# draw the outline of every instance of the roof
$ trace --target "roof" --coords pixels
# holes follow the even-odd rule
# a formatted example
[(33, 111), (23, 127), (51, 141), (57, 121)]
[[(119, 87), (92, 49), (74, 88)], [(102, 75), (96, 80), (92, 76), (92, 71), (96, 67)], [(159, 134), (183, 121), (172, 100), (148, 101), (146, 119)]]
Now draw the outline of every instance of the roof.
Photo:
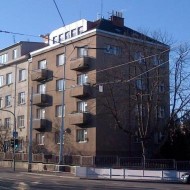
[(88, 29), (89, 30), (96, 29), (94, 28), (109, 32), (118, 34), (123, 35), (134, 38), (142, 40), (145, 40), (149, 42), (158, 44), (166, 46), (169, 46), (152, 38), (148, 36), (134, 30), (128, 27), (124, 26), (118, 26), (113, 24), (111, 20), (101, 19), (100, 19), (96, 21), (91, 23)]

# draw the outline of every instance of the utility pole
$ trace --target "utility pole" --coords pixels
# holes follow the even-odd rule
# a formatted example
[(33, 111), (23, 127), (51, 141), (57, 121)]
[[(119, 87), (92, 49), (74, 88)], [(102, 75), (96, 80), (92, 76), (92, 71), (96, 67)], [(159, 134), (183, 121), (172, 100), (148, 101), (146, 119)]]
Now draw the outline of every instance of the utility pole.
[(33, 87), (31, 87), (31, 91), (30, 106), (30, 121), (29, 136), (29, 142), (28, 151), (29, 149), (28, 154), (28, 172), (31, 172), (32, 170), (32, 165), (31, 167), (32, 161), (32, 127), (33, 129), (32, 124), (33, 117), (32, 112), (33, 98)]
[(16, 130), (16, 91), (17, 93), (16, 89), (17, 75), (17, 62), (15, 65), (15, 79), (14, 83), (15, 81), (14, 90), (14, 109), (13, 113), (14, 117), (14, 122), (13, 137), (14, 141), (13, 156), (13, 169), (15, 172), (15, 140), (17, 135), (18, 137), (18, 134)]
[(63, 163), (63, 149), (64, 137), (63, 139), (64, 133), (64, 116), (65, 112), (64, 114), (65, 110), (64, 111), (65, 104), (64, 100), (65, 94), (65, 88), (66, 84), (65, 80), (66, 82), (65, 78), (67, 77), (65, 77), (66, 57), (66, 46), (63, 48), (65, 49), (64, 54), (65, 54), (65, 58), (63, 66), (63, 82), (62, 86), (63, 90), (62, 95), (62, 115), (61, 120), (60, 135), (60, 145), (59, 160), (59, 165), (62, 165)]

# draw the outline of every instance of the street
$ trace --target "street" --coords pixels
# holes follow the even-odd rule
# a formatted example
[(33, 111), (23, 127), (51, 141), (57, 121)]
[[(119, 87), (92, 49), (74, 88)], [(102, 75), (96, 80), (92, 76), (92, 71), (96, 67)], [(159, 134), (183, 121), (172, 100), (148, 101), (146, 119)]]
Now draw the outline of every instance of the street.
[(113, 190), (117, 189), (122, 190), (159, 190), (173, 190), (175, 187), (175, 190), (189, 190), (190, 186), (185, 184), (165, 183), (144, 182), (130, 181), (123, 181), (97, 180), (93, 180), (81, 179), (74, 177), (66, 175), (66, 176), (62, 175), (60, 176), (57, 174), (50, 173), (42, 174), (33, 173), (29, 173), (22, 171), (18, 171), (14, 172), (10, 169), (4, 168), (0, 168), (0, 190), (38, 190), (45, 189), (50, 190), (54, 189), (77, 190)]

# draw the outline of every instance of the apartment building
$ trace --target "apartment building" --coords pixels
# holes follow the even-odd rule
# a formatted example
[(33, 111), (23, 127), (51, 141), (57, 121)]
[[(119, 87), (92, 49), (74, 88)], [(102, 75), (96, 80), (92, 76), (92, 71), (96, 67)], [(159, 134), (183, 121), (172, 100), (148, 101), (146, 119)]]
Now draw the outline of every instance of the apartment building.
[[(142, 155), (142, 140), (147, 149), (146, 153), (151, 156), (156, 147), (158, 147), (163, 135), (162, 131), (166, 124), (169, 113), (169, 64), (168, 60), (169, 48), (168, 46), (136, 31), (124, 26), (124, 19), (120, 13), (116, 12), (108, 19), (102, 19), (92, 22), (83, 19), (52, 32), (49, 36), (49, 46), (40, 49), (32, 52), (30, 61), (32, 66), (31, 83), (33, 90), (33, 139), (37, 149), (46, 153), (53, 153), (58, 154), (60, 145), (60, 128), (64, 123), (64, 132), (63, 136), (64, 140), (63, 149), (64, 154), (97, 155), (114, 155), (137, 156)], [(62, 115), (64, 119), (62, 123)]]
[(0, 50), (0, 131), (1, 151), (12, 151), (10, 144), (10, 140), (13, 136), (13, 132), (16, 129), (17, 134), (15, 134), (19, 141), (18, 147), (17, 147), (16, 151), (26, 151), (27, 145), (27, 129), (28, 125), (27, 123), (29, 119), (28, 108), (29, 104), (28, 103), (28, 85), (29, 81), (28, 78), (30, 71), (30, 67), (28, 62), (29, 56), (29, 52), (45, 46), (45, 43), (31, 42), (26, 42), (22, 41), (4, 49)]

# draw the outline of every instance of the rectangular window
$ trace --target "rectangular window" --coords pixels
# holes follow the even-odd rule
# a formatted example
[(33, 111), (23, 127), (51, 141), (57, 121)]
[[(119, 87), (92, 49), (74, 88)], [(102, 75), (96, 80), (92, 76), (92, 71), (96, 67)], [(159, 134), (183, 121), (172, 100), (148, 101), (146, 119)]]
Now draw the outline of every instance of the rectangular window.
[(78, 28), (78, 35), (81, 34), (82, 34), (83, 30), (83, 26), (79, 27)]
[(12, 83), (12, 73), (8, 73), (7, 75), (6, 73), (6, 84), (8, 85)]
[(69, 31), (65, 33), (65, 39), (69, 39), (70, 37), (70, 31)]
[(18, 104), (24, 104), (25, 102), (25, 92), (22, 92), (18, 93)]
[[(60, 132), (56, 132), (55, 135), (55, 142), (56, 144), (60, 144)], [(63, 138), (64, 140), (64, 136), (65, 136), (63, 133)], [(64, 145), (64, 141), (63, 139), (63, 143)]]
[(17, 123), (18, 128), (23, 128), (24, 126), (24, 115), (20, 115), (22, 116), (18, 116), (17, 121), (18, 119), (18, 125)]
[(80, 112), (84, 113), (82, 112), (87, 112), (87, 102), (83, 101), (79, 101), (78, 103), (77, 101), (77, 112), (82, 113)]
[(116, 46), (111, 45), (107, 45), (106, 48), (105, 53), (111, 54), (114, 55), (120, 55), (121, 53), (121, 48)]
[(4, 107), (3, 106), (3, 99), (4, 98), (0, 97), (0, 108)]
[(5, 95), (5, 105), (6, 107), (11, 106), (11, 95), (7, 95), (6, 97)]
[(135, 113), (136, 111), (135, 115), (138, 117), (142, 117), (146, 116), (145, 111), (145, 106), (142, 104), (137, 104), (136, 107)]
[(77, 55), (80, 59), (80, 57), (88, 56), (88, 51), (87, 46), (83, 46), (85, 47), (81, 47), (77, 48)]
[(59, 91), (63, 91), (63, 87), (65, 90), (65, 86), (64, 81), (63, 79), (60, 79), (56, 81), (56, 90)]
[(88, 80), (88, 75), (86, 74), (81, 74), (77, 76), (77, 83), (78, 85), (82, 85), (87, 84)]
[(53, 39), (53, 44), (58, 43), (58, 36), (54, 36)]
[(26, 69), (23, 69), (19, 70), (19, 81), (24, 81), (26, 78)]
[(37, 109), (37, 119), (45, 119), (45, 109), (43, 108), (39, 108), (41, 109)]
[(38, 84), (37, 87), (37, 93), (40, 94), (45, 94), (46, 92), (46, 84)]
[(64, 54), (60, 54), (56, 56), (56, 60), (57, 66), (61, 66), (61, 65), (65, 64), (65, 55)]
[(12, 58), (15, 59), (18, 57), (17, 50), (18, 49), (14, 49), (13, 51)]
[(157, 109), (157, 117), (160, 118), (164, 118), (165, 116), (165, 108), (162, 106), (158, 106)]
[(36, 136), (36, 143), (39, 145), (44, 145), (45, 136), (44, 133), (37, 133)]
[(6, 53), (2, 55), (0, 55), (0, 63), (3, 64), (7, 62), (8, 62), (8, 54)]
[(85, 129), (79, 129), (75, 132), (77, 132), (77, 137), (76, 138), (77, 142), (87, 142), (87, 130)]
[(164, 83), (159, 83), (158, 90), (159, 93), (163, 93), (165, 90), (165, 88)]
[(10, 128), (11, 126), (11, 118), (5, 118), (4, 123), (5, 128)]
[(4, 79), (3, 75), (0, 75), (0, 86), (1, 88), (4, 84), (4, 80), (2, 79)]
[(3, 126), (2, 119), (0, 119), (0, 128), (4, 127)]
[(56, 117), (62, 117), (62, 111), (63, 109), (63, 116), (65, 116), (65, 104), (62, 109), (62, 106), (63, 105), (57, 105), (56, 108)]
[(141, 79), (137, 79), (136, 82), (136, 88), (139, 90), (145, 90), (146, 88), (144, 81)]
[(44, 58), (44, 60), (40, 60), (38, 63), (38, 69), (46, 69), (47, 67), (47, 62)]
[(74, 30), (71, 30), (71, 37), (72, 37), (76, 36), (77, 32), (76, 34), (76, 29), (72, 29)]
[(65, 35), (61, 34), (59, 36), (59, 42), (63, 42), (64, 40), (64, 36)]
[(152, 57), (152, 61), (153, 65), (159, 65), (159, 60), (157, 55), (155, 55)]
[(142, 52), (138, 51), (139, 52), (135, 52), (134, 56), (134, 60), (138, 61), (139, 64), (145, 64), (145, 60), (144, 56)]

